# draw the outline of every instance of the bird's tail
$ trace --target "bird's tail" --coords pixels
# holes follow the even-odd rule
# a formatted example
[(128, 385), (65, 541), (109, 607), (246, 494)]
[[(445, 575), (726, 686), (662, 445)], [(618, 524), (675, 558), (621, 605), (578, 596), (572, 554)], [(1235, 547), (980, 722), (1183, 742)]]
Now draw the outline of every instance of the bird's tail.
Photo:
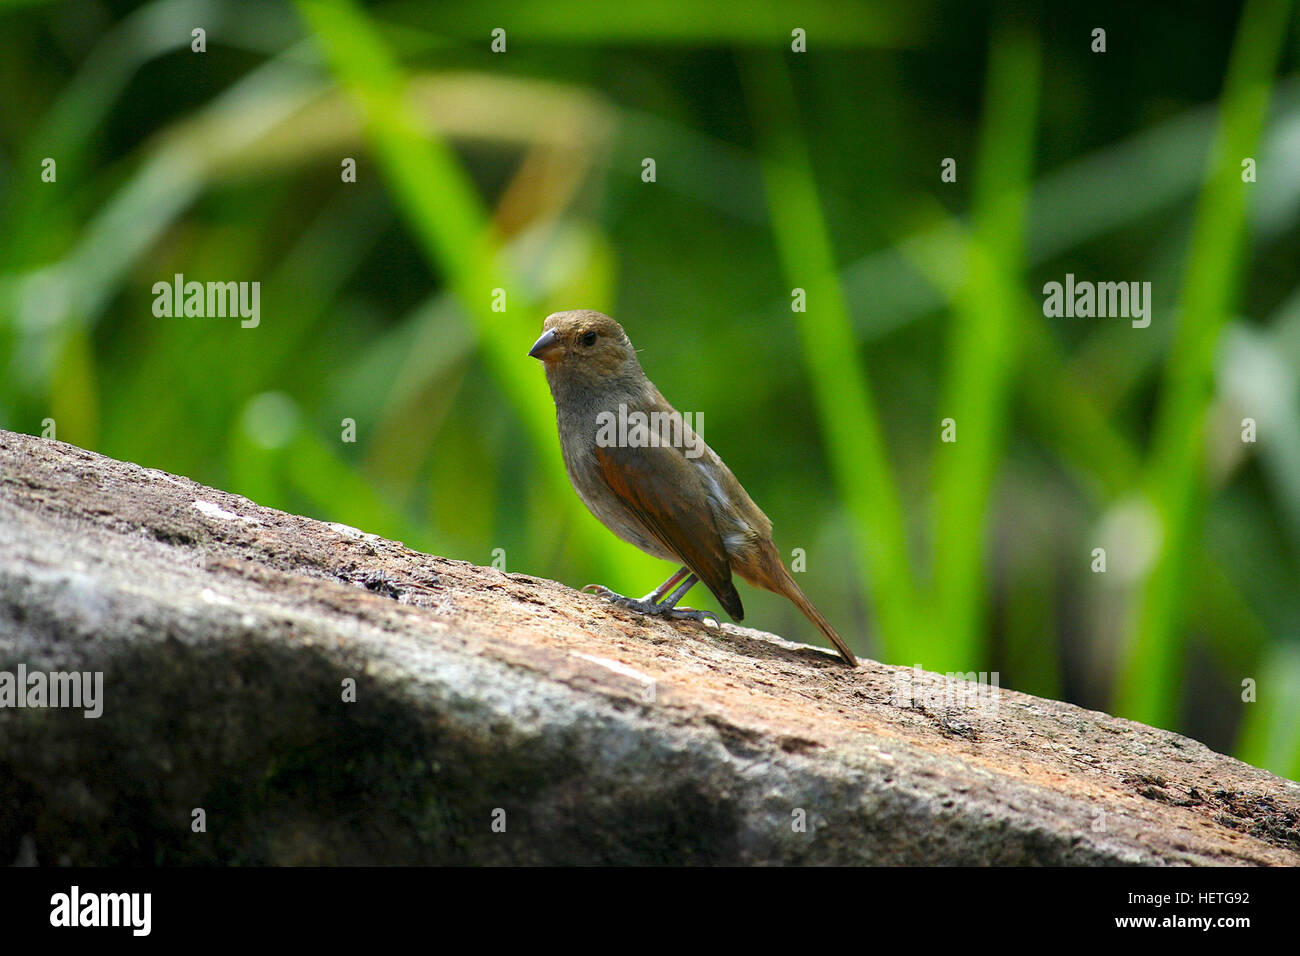
[(845, 662), (852, 667), (857, 667), (857, 658), (832, 626), (811, 601), (801, 590), (785, 567), (778, 560), (779, 572), (779, 581), (783, 586), (781, 590), (823, 634), (837, 650)]

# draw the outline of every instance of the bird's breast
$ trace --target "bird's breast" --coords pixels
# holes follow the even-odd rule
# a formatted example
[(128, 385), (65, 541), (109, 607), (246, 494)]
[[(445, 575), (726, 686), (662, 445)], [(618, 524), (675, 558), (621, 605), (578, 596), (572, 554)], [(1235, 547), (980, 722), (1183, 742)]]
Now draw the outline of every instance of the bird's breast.
[(677, 556), (665, 548), (635, 513), (626, 506), (605, 480), (600, 462), (596, 455), (597, 437), (601, 427), (594, 411), (589, 414), (559, 414), (558, 423), (562, 438), (561, 445), (566, 471), (574, 489), (589, 511), (619, 538), (655, 556), (669, 560), (680, 560)]

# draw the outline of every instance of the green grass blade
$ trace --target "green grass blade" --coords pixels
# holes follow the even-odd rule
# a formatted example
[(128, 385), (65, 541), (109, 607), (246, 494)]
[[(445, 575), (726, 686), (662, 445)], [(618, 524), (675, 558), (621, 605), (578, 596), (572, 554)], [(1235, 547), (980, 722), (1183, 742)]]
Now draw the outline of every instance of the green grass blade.
[(1255, 682), (1255, 699), (1245, 704), (1246, 715), (1237, 752), (1239, 759), (1295, 780), (1300, 780), (1300, 698), (1295, 695), (1293, 689), (1300, 685), (1300, 648), (1292, 643), (1279, 643), (1273, 647), (1264, 660), (1260, 661)]
[[(795, 16), (783, 0), (752, 0), (741, 9), (726, 0), (659, 0), (653, 3), (592, 3), (585, 0), (551, 0), (542, 4), (528, 0), (478, 0), (471, 4), (445, 4), (438, 7), (437, 28), (440, 34), (488, 46), (493, 28), (505, 28), (511, 51), (540, 43), (571, 43), (686, 45), (751, 44), (765, 47), (782, 38), (788, 43), (793, 27), (805, 29), (809, 43), (826, 47), (891, 47), (914, 44), (923, 30), (928, 2), (902, 5), (873, 0), (811, 0), (800, 5)], [(383, 5), (381, 15), (424, 27), (429, 21), (429, 6), (425, 0), (401, 0)]]
[(1286, 31), (1289, 4), (1284, 0), (1253, 0), (1244, 10), (1231, 57), (1221, 103), (1221, 117), (1206, 184), (1201, 194), (1182, 291), (1182, 317), (1166, 365), (1146, 484), (1163, 529), (1157, 557), (1144, 588), (1116, 692), (1116, 712), (1157, 726), (1170, 726), (1176, 717), (1185, 643), (1182, 627), (1187, 600), (1188, 557), (1197, 542), (1203, 499), (1203, 431), (1212, 393), (1216, 345), (1232, 306), (1246, 237), (1247, 191), (1253, 187), (1241, 180), (1241, 159), (1255, 154), (1266, 113), (1273, 75)]
[[(341, 86), (350, 93), (362, 114), (375, 156), (416, 239), (455, 293), (477, 333), (480, 354), (521, 422), (542, 466), (546, 495), (537, 506), (563, 508), (586, 552), (595, 556), (598, 569), (633, 569), (648, 580), (660, 572), (659, 563), (618, 542), (587, 514), (569, 485), (559, 453), (553, 406), (541, 371), (525, 352), (540, 330), (542, 313), (524, 285), (512, 280), (500, 262), (500, 248), (480, 200), (449, 146), (434, 130), (423, 127), (407, 99), (408, 87), (403, 72), (366, 16), (349, 0), (301, 0), (297, 6), (320, 42)], [(506, 289), (506, 312), (492, 311), (494, 289)]]
[(956, 420), (956, 441), (937, 444), (934, 572), (941, 637), (924, 665), (938, 671), (967, 669), (984, 661), (982, 612), (985, 607), (984, 553), (990, 494), (1003, 442), (1019, 344), (1015, 280), (1024, 263), (1025, 210), (1031, 173), (1038, 96), (1039, 50), (1035, 36), (1016, 27), (996, 30), (992, 42), (975, 184), (973, 230), (967, 249), (968, 282), (957, 301), (951, 329), (947, 386), (938, 416)]
[(807, 311), (794, 313), (803, 349), (803, 356), (837, 484), (860, 533), (862, 569), (877, 612), (885, 658), (896, 661), (911, 660), (924, 631), (908, 550), (902, 504), (892, 476), (884, 438), (865, 370), (857, 356), (857, 343), (838, 279), (837, 268), (805, 144), (798, 131), (796, 100), (784, 62), (777, 56), (752, 54), (743, 61), (743, 71), (762, 155), (762, 164), (775, 241), (790, 286), (807, 290)]

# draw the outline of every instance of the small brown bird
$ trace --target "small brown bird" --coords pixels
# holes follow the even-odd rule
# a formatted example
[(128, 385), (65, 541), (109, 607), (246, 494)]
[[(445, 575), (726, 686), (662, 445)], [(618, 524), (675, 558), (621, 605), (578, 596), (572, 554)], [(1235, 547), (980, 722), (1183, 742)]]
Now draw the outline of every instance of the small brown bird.
[(733, 571), (750, 584), (789, 598), (821, 631), (850, 666), (857, 666), (854, 654), (793, 580), (771, 539), (772, 525), (726, 466), (646, 377), (627, 335), (615, 320), (597, 311), (581, 310), (551, 314), (528, 355), (542, 360), (555, 405), (563, 457), (570, 480), (586, 507), (614, 534), (650, 554), (682, 565), (663, 584), (641, 599), (632, 599), (595, 584), (584, 588), (640, 613), (701, 621), (714, 614), (676, 606), (696, 581), (703, 581), (734, 620), (743, 620), (743, 604), (731, 580)]

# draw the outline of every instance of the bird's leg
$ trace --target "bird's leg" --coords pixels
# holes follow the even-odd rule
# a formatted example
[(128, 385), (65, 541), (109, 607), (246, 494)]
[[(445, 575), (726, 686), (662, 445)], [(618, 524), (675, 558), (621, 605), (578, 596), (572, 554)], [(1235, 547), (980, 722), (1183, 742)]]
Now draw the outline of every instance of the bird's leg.
[[(716, 624), (719, 619), (711, 612), (701, 611), (690, 608), (677, 608), (675, 604), (698, 582), (698, 577), (683, 566), (657, 588), (641, 599), (628, 598), (600, 585), (587, 585), (581, 590), (592, 592), (616, 604), (644, 614), (679, 619), (703, 620), (712, 619)], [(678, 581), (682, 582), (667, 598), (663, 597)]]
[(661, 585), (640, 600), (652, 603), (658, 603), (670, 589), (679, 581), (690, 573), (688, 568), (683, 566), (666, 580)]
[(716, 615), (711, 612), (698, 610), (691, 608), (677, 608), (676, 605), (699, 579), (694, 573), (690, 573), (688, 577), (666, 598), (655, 606), (659, 609), (655, 613), (676, 619), (688, 619), (702, 622), (707, 619), (711, 619), (715, 624), (720, 624)]
[(655, 607), (669, 589), (685, 576), (690, 573), (688, 568), (681, 567), (658, 587), (640, 599), (633, 599), (619, 594), (600, 585), (591, 584), (582, 588), (584, 592), (590, 591), (614, 603), (634, 608), (644, 613), (653, 613), (651, 608)]

